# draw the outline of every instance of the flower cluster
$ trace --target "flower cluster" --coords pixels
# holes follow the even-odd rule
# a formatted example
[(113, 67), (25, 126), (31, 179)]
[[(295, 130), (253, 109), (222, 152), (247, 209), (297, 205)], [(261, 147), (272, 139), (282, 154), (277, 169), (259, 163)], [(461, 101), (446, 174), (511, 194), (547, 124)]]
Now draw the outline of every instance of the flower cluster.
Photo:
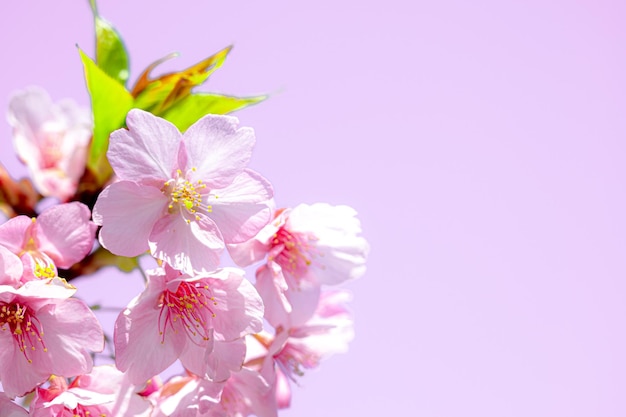
[[(291, 402), (290, 384), (329, 355), (345, 351), (352, 336), (351, 316), (345, 305), (349, 297), (344, 290), (326, 288), (363, 275), (368, 244), (360, 235), (360, 225), (353, 208), (323, 204), (300, 205), (292, 209), (275, 209), (272, 186), (264, 177), (247, 167), (255, 141), (253, 129), (238, 126), (236, 117), (208, 114), (182, 132), (169, 121), (137, 108), (127, 113), (126, 126), (111, 133), (106, 157), (114, 173), (95, 198), (92, 211), (84, 202), (66, 200), (78, 192), (77, 166), (52, 174), (48, 166), (29, 164), (35, 189), (41, 196), (55, 197), (57, 202), (33, 216), (15, 214), (0, 226), (0, 398), (0, 415), (65, 416), (274, 416)], [(97, 255), (110, 252), (109, 258), (153, 257), (155, 268), (145, 271), (146, 288), (127, 304), (116, 320), (112, 341), (115, 354), (115, 364), (94, 366), (93, 356), (104, 349), (104, 332), (90, 308), (77, 297), (70, 279), (105, 266)], [(51, 140), (58, 141), (53, 150), (73, 145), (75, 161), (85, 161), (85, 148), (75, 143), (74, 126), (52, 133), (37, 124), (20, 124), (14, 137), (17, 149), (25, 132), (30, 132), (31, 158), (38, 161), (49, 157)], [(10, 121), (38, 120), (31, 113), (55, 113), (41, 110), (42, 90), (33, 89), (17, 94), (11, 102)], [(259, 264), (253, 284), (242, 269), (222, 266), (225, 251), (239, 268)], [(178, 361), (186, 372), (162, 384), (158, 375)], [(30, 397), (28, 411), (14, 401), (26, 395)], [(45, 185), (36, 178), (49, 178)]]
[[(56, 104), (43, 89), (29, 88), (12, 96), (7, 114), (17, 155), (26, 166), (30, 176), (16, 181), (0, 165), (0, 288), (0, 417), (93, 417), (197, 417), (276, 417), (279, 410), (291, 406), (292, 384), (330, 355), (346, 351), (353, 334), (351, 314), (346, 306), (351, 294), (336, 286), (364, 274), (368, 246), (353, 208), (322, 203), (277, 209), (270, 181), (248, 167), (255, 141), (254, 129), (239, 126), (239, 120), (227, 114), (260, 101), (267, 97), (239, 97), (193, 92), (224, 61), (229, 47), (187, 69), (152, 79), (149, 74), (159, 61), (143, 72), (132, 89), (127, 89), (128, 57), (118, 32), (100, 16), (92, 0), (99, 59), (95, 62), (81, 52), (87, 85), (92, 101), (91, 113), (68, 100)], [(90, 306), (76, 296), (75, 279), (102, 270), (140, 271), (146, 286), (131, 300), (111, 301), (109, 306), (123, 305), (112, 330), (105, 332)], [(252, 280), (242, 268), (257, 266)], [(171, 377), (173, 364), (184, 371)]]

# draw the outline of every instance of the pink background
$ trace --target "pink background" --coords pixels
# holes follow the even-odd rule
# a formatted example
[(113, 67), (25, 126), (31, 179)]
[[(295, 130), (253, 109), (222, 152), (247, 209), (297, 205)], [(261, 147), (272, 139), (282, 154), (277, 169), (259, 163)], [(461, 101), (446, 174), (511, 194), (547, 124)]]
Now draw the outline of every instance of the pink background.
[[(252, 166), (273, 182), (279, 206), (322, 201), (356, 207), (372, 249), (366, 277), (345, 286), (353, 290), (357, 334), (349, 354), (334, 357), (304, 378), (290, 409), (281, 415), (297, 417), (342, 416), (619, 417), (626, 415), (626, 195), (625, 191), (626, 85), (626, 5), (623, 1), (455, 0), (425, 2), (404, 0), (232, 1), (101, 1), (100, 13), (114, 23), (125, 37), (132, 59), (132, 80), (149, 63), (175, 50), (183, 55), (163, 67), (164, 71), (182, 68), (234, 42), (235, 50), (203, 90), (236, 94), (275, 93), (270, 101), (238, 113), (243, 124), (255, 127), (258, 140)], [(5, 109), (11, 91), (35, 84), (46, 88), (56, 100), (69, 96), (88, 106), (76, 43), (93, 56), (92, 25), (87, 1), (30, 1), (0, 2), (0, 32), (2, 59), (1, 107)], [(0, 126), (0, 160), (16, 172), (24, 173), (13, 157), (7, 123)], [(106, 275), (107, 289), (116, 294), (122, 285), (140, 286), (139, 277)]]

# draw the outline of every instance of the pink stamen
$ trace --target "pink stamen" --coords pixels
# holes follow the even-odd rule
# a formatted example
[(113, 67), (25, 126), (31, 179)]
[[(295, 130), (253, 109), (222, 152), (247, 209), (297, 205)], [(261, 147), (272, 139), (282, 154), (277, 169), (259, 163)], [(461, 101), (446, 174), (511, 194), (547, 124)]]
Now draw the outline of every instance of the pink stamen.
[[(216, 316), (211, 307), (217, 304), (208, 286), (199, 282), (193, 283), (182, 281), (175, 292), (169, 291), (164, 291), (161, 295), (159, 302), (161, 310), (159, 316), (158, 324), (159, 332), (162, 337), (161, 343), (164, 343), (165, 335), (165, 331), (168, 325), (176, 334), (181, 326), (183, 330), (194, 343), (201, 345), (203, 341), (208, 341), (210, 337), (210, 320)], [(202, 341), (195, 341), (199, 336)]]
[(313, 261), (313, 258), (316, 254), (314, 248), (308, 243), (316, 237), (306, 235), (299, 233), (293, 233), (282, 226), (274, 236), (271, 245), (273, 250), (279, 252), (269, 259), (276, 262), (285, 270), (298, 277), (304, 275)]
[(29, 363), (33, 363), (29, 353), (36, 350), (36, 346), (40, 346), (47, 353), (47, 348), (42, 340), (43, 334), (40, 321), (31, 313), (30, 309), (17, 303), (7, 304), (0, 304), (0, 330), (5, 331), (9, 330), (24, 356)]

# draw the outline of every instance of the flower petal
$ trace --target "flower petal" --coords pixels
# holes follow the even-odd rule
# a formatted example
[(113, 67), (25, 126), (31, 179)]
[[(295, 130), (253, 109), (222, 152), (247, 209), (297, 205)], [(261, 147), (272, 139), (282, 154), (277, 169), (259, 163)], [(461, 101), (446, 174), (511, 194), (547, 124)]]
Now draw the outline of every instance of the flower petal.
[(209, 284), (213, 294), (215, 305), (211, 307), (215, 314), (213, 325), (217, 340), (232, 341), (247, 334), (258, 332), (262, 330), (263, 316), (263, 302), (255, 288), (243, 275), (243, 271), (233, 268), (225, 268), (217, 272), (221, 274), (227, 274), (226, 278), (208, 278)]
[(131, 109), (126, 118), (128, 129), (120, 129), (113, 132), (110, 137), (110, 142), (107, 157), (117, 176), (123, 180), (140, 181), (163, 181), (171, 178), (172, 172), (177, 166), (177, 157), (180, 144), (181, 134), (175, 126), (166, 120), (139, 109)]
[(244, 242), (255, 236), (271, 220), (273, 204), (272, 200), (273, 190), (269, 182), (260, 175), (251, 170), (246, 170), (240, 175), (227, 187), (217, 190), (212, 190), (208, 198), (208, 202), (212, 207), (211, 217), (217, 224), (227, 244)]
[(68, 268), (85, 257), (92, 249), (97, 226), (90, 221), (91, 213), (87, 206), (78, 202), (73, 202), (50, 207), (40, 214), (35, 222), (33, 235), (37, 241), (38, 249), (48, 255), (55, 263), (57, 267)]
[(23, 408), (17, 404), (11, 401), (5, 394), (5, 393), (0, 391), (0, 409), (2, 417), (28, 417), (29, 413)]
[(93, 218), (95, 223), (103, 226), (100, 232), (99, 240), (103, 247), (118, 255), (125, 256), (136, 256), (148, 250), (148, 239), (155, 223), (166, 211), (168, 201), (158, 188), (147, 186), (142, 186), (129, 181), (121, 181), (110, 185), (102, 191), (94, 207)]
[(45, 333), (44, 338), (48, 352), (38, 351), (33, 354), (33, 363), (39, 364), (50, 374), (66, 376), (73, 376), (90, 372), (93, 364), (91, 356), (91, 352), (101, 352), (104, 347), (104, 337), (102, 329), (94, 314), (84, 302), (73, 297), (57, 304), (48, 304), (37, 312), (37, 316)]
[(195, 166), (196, 170), (193, 175), (193, 180), (201, 180), (206, 183), (209, 188), (222, 188), (231, 183), (236, 176), (240, 174), (247, 165), (249, 161), (255, 141), (254, 131), (247, 127), (238, 128), (238, 119), (232, 116), (212, 115), (207, 115), (188, 128), (183, 137), (188, 156), (187, 169)]
[(189, 225), (181, 214), (173, 214), (162, 218), (155, 225), (149, 239), (150, 250), (153, 256), (165, 262), (174, 268), (191, 275), (195, 272), (207, 272), (216, 269), (219, 264), (220, 255), (224, 247), (219, 231), (214, 223), (203, 215), (199, 215), (199, 220), (190, 220)]
[(246, 352), (246, 344), (242, 337), (231, 342), (220, 341), (216, 341), (213, 350), (208, 356), (207, 360), (208, 366), (208, 376), (212, 381), (219, 382), (226, 381), (230, 376), (232, 372), (236, 372), (240, 370), (244, 361)]
[(276, 327), (289, 323), (289, 315), (292, 311), (292, 307), (284, 293), (288, 289), (281, 269), (277, 264), (273, 262), (262, 266), (257, 270), (255, 285), (264, 302), (264, 317), (272, 326)]
[(46, 371), (34, 366), (27, 362), (23, 354), (13, 339), (13, 335), (9, 332), (5, 331), (0, 331), (0, 346), (3, 346), (0, 350), (0, 379), (3, 388), (6, 394), (9, 398), (13, 398), (17, 396), (21, 396), (32, 390), (35, 386), (46, 381), (49, 375)]
[(18, 286), (24, 270), (21, 260), (13, 253), (4, 247), (0, 245), (0, 285), (8, 285), (16, 287)]
[(32, 218), (24, 215), (20, 215), (11, 219), (0, 225), (0, 244), (16, 255), (23, 251), (30, 236), (27, 232), (33, 223)]
[(118, 317), (115, 324), (114, 339), (116, 354), (116, 365), (119, 370), (128, 373), (130, 381), (134, 384), (143, 384), (149, 379), (158, 374), (174, 363), (184, 348), (187, 338), (177, 336), (170, 327), (165, 327), (165, 335), (160, 335), (158, 324), (160, 310), (155, 307), (158, 303), (159, 292), (148, 289), (129, 304), (129, 308), (125, 309)]

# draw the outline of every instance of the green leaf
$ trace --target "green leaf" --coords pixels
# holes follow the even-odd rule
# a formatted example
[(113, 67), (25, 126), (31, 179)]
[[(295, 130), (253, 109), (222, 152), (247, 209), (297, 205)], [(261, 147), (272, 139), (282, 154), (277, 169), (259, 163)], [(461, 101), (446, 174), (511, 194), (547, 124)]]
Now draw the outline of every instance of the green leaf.
[(98, 14), (97, 9), (97, 5), (95, 0), (89, 0), (90, 6), (94, 15), (96, 15)]
[(110, 23), (96, 15), (95, 19), (96, 37), (96, 61), (99, 67), (106, 73), (121, 84), (124, 85), (129, 77), (129, 61), (127, 52), (118, 32), (113, 27)]
[(142, 73), (132, 91), (132, 95), (136, 98), (135, 105), (139, 108), (150, 111), (156, 115), (162, 115), (171, 107), (191, 94), (191, 89), (205, 82), (211, 74), (221, 66), (225, 60), (232, 47), (227, 47), (213, 55), (194, 65), (182, 71), (166, 74), (155, 79), (150, 79), (149, 75), (152, 70), (162, 62), (175, 56), (175, 55), (168, 56), (152, 64)]
[(129, 76), (129, 62), (128, 55), (120, 35), (114, 27), (107, 21), (100, 16), (97, 9), (97, 5), (95, 0), (89, 0), (91, 8), (93, 13), (96, 36), (96, 62), (101, 69), (124, 86)]
[(124, 87), (98, 67), (80, 48), (79, 51), (84, 68), (86, 83), (90, 94), (94, 121), (94, 133), (89, 154), (87, 165), (101, 183), (107, 180), (110, 176), (112, 171), (106, 157), (106, 153), (108, 146), (109, 135), (113, 131), (124, 126), (126, 114), (133, 106), (133, 97)]
[(138, 257), (129, 257), (117, 256), (116, 258), (115, 266), (124, 272), (132, 272), (135, 268), (139, 268)]
[(181, 100), (163, 114), (163, 117), (176, 125), (179, 130), (184, 131), (199, 119), (207, 114), (226, 114), (258, 103), (268, 98), (266, 95), (251, 97), (238, 97), (207, 93), (196, 93), (188, 96)]

